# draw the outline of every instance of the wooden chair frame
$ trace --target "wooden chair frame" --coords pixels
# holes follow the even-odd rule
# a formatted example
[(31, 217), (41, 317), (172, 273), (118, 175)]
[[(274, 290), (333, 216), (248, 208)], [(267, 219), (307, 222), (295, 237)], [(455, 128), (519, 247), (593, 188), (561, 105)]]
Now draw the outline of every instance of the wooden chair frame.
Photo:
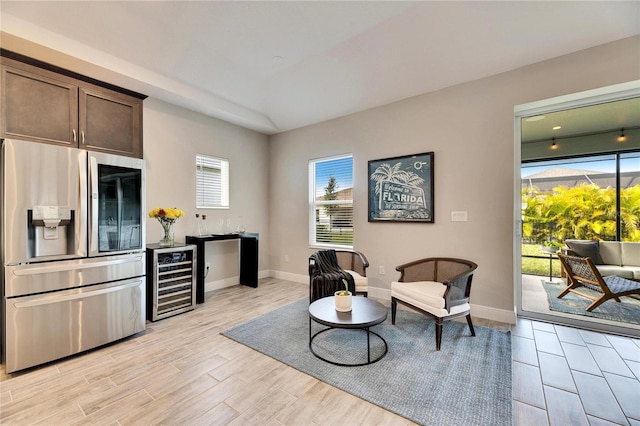
[[(435, 257), (416, 260), (396, 267), (401, 274), (398, 282), (433, 281), (440, 282), (447, 287), (443, 295), (445, 302), (445, 308), (448, 312), (452, 308), (448, 297), (453, 287), (463, 291), (464, 299), (458, 300), (456, 304), (468, 303), (473, 275), (478, 265), (472, 261), (455, 258)], [(443, 322), (454, 318), (465, 317), (472, 336), (476, 336), (469, 310), (441, 317), (434, 315), (396, 297), (392, 297), (391, 305), (392, 311), (392, 324), (395, 324), (397, 305), (399, 303), (435, 320), (436, 324), (436, 350), (440, 351), (442, 336)], [(445, 268), (444, 264), (450, 267), (455, 264), (457, 272), (452, 273)]]
[[(620, 296), (640, 295), (640, 284), (621, 287), (621, 291), (613, 291), (601, 275), (590, 257), (585, 258), (557, 253), (558, 256), (567, 275), (567, 287), (556, 298), (561, 298), (571, 292), (594, 301), (585, 310), (592, 311), (606, 301), (610, 299), (620, 302)], [(581, 286), (603, 294), (599, 297), (582, 292), (579, 290)], [(630, 283), (634, 283), (636, 281), (621, 279)]]
[[(343, 269), (353, 271), (366, 278), (366, 270), (369, 266), (369, 262), (363, 253), (353, 250), (344, 250), (336, 249), (335, 251), (339, 266)], [(316, 266), (312, 257), (310, 257), (308, 270), (310, 279), (313, 277)], [(368, 292), (355, 292), (366, 297), (368, 296)]]

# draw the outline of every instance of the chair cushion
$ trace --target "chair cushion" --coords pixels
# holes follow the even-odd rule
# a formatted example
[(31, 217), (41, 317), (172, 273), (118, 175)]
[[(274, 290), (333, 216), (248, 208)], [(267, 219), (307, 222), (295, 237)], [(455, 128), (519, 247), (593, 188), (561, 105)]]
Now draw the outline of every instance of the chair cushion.
[(354, 279), (356, 290), (356, 292), (368, 292), (368, 282), (367, 277), (362, 276), (356, 272), (351, 270), (345, 270), (345, 272), (349, 273)]
[(604, 265), (622, 265), (622, 246), (620, 242), (614, 241), (599, 241), (599, 252)]
[(640, 267), (640, 243), (636, 242), (621, 242), (621, 264), (625, 266), (636, 266)]
[(569, 248), (572, 251), (579, 257), (587, 257), (591, 258), (594, 264), (599, 265), (604, 263), (600, 255), (599, 249), (599, 245), (598, 241), (576, 240), (571, 239), (567, 239), (565, 243)]
[(445, 300), (443, 296), (446, 289), (446, 286), (439, 282), (429, 281), (420, 281), (418, 282), (392, 282), (391, 287), (391, 296), (417, 307), (438, 317), (444, 317), (462, 312), (469, 311), (470, 307), (469, 303), (466, 303), (452, 307), (450, 311), (445, 310)]
[(617, 276), (609, 276), (603, 279), (609, 288), (613, 293), (620, 293), (630, 291), (640, 291), (640, 282), (638, 282), (627, 279)]
[(598, 271), (602, 277), (611, 276), (615, 275), (621, 277), (629, 279), (634, 278), (634, 274), (633, 267), (624, 267), (613, 265), (598, 265), (597, 268)]

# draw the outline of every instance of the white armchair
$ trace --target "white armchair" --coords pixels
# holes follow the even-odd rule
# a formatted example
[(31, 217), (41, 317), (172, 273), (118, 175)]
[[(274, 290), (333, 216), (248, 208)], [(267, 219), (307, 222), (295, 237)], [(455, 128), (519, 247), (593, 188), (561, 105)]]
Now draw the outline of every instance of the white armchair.
[(436, 322), (436, 350), (440, 350), (441, 344), (443, 321), (465, 316), (472, 336), (475, 336), (470, 313), (469, 296), (474, 271), (478, 268), (476, 263), (467, 260), (451, 258), (425, 258), (395, 267), (401, 274), (398, 282), (392, 282), (391, 286), (392, 306), (392, 324), (395, 324), (397, 307), (399, 303), (430, 317), (434, 318)]

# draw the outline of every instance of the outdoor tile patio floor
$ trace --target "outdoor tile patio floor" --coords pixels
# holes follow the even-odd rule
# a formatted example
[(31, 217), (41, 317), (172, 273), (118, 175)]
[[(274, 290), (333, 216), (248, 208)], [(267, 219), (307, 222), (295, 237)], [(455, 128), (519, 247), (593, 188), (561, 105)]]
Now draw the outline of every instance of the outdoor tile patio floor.
[(610, 425), (614, 424), (640, 426), (640, 339), (623, 337), (519, 318), (512, 330), (514, 425)]

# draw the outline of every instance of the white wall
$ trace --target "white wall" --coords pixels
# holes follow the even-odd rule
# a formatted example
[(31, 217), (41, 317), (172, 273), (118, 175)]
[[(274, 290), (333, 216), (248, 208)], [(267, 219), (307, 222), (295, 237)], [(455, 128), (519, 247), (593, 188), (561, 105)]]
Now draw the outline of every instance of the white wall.
[[(463, 84), (345, 117), (272, 136), (270, 140), (271, 193), (269, 265), (281, 276), (306, 280), (307, 257), (315, 250), (308, 245), (307, 164), (310, 159), (350, 152), (354, 155), (354, 247), (366, 255), (371, 265), (367, 275), (375, 293), (386, 296), (391, 282), (399, 277), (394, 266), (423, 257), (444, 256), (467, 258), (479, 264), (472, 291), (472, 303), (476, 310), (475, 315), (501, 320), (512, 317), (514, 308), (513, 257), (513, 188), (515, 183), (513, 137), (515, 105), (632, 80), (640, 79), (640, 36), (608, 44), (491, 77)], [(371, 160), (434, 151), (435, 191), (435, 224), (367, 222), (367, 162)], [(468, 211), (468, 222), (451, 222), (450, 213), (459, 210)], [(380, 265), (385, 266), (386, 274), (378, 274)]]
[[(269, 194), (268, 138), (264, 135), (148, 97), (144, 102), (144, 157), (146, 161), (147, 210), (157, 207), (176, 207), (185, 211), (185, 217), (178, 220), (174, 226), (175, 240), (183, 243), (186, 235), (197, 233), (195, 213), (206, 214), (210, 231), (216, 231), (220, 219), (229, 218), (234, 229), (241, 215), (247, 232), (259, 232), (259, 270), (268, 271), (268, 217)], [(230, 159), (230, 206), (229, 210), (195, 209), (195, 157), (197, 153)], [(207, 289), (226, 284), (237, 284), (238, 268), (238, 240), (222, 242), (209, 242), (206, 247), (207, 261), (211, 262), (213, 268), (206, 279)], [(156, 219), (147, 218), (147, 243), (156, 243), (160, 239), (162, 228)]]

